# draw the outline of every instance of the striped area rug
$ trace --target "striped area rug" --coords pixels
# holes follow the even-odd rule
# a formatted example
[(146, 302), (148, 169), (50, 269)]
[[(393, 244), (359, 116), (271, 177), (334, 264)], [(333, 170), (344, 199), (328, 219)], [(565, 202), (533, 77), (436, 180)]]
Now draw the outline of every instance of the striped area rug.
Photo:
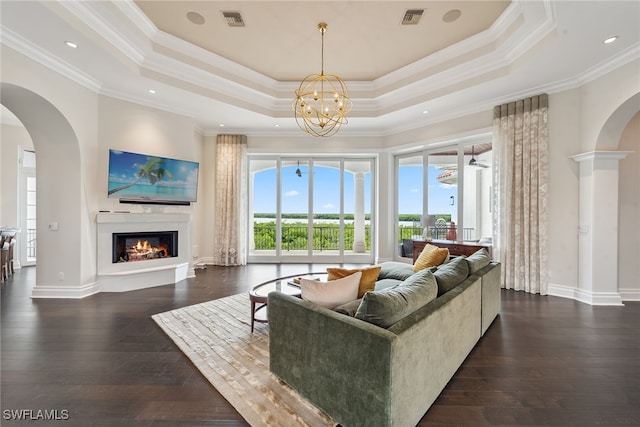
[(269, 372), (268, 325), (256, 323), (254, 333), (250, 333), (250, 304), (248, 292), (232, 296), (153, 315), (153, 319), (187, 356), (207, 379), (233, 406), (251, 426), (335, 426), (336, 423)]

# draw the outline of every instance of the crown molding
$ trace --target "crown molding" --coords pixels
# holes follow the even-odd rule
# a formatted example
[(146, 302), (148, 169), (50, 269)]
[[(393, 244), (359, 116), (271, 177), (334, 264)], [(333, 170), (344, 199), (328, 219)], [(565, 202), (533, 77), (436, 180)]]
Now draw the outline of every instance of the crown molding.
[(143, 63), (145, 55), (145, 49), (136, 44), (132, 41), (127, 39), (117, 27), (115, 20), (104, 11), (99, 11), (98, 8), (103, 7), (100, 2), (60, 1), (55, 3), (69, 12), (99, 35), (135, 64), (140, 65)]
[(4, 26), (0, 26), (0, 30), (2, 35), (1, 43), (6, 46), (13, 49), (32, 60), (50, 69), (95, 93), (99, 93), (103, 84), (65, 62), (47, 52)]

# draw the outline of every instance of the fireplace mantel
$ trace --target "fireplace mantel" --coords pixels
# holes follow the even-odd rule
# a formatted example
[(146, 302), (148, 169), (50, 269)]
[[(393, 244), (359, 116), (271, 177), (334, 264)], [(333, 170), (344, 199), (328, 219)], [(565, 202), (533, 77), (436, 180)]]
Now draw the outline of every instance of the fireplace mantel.
[[(97, 231), (97, 273), (101, 292), (117, 292), (135, 290), (162, 285), (171, 284), (195, 275), (191, 261), (190, 226), (190, 215), (181, 213), (141, 213), (101, 212), (96, 215)], [(112, 251), (113, 233), (166, 231), (167, 230), (178, 230), (178, 257), (154, 259), (138, 262), (114, 263), (112, 259)]]

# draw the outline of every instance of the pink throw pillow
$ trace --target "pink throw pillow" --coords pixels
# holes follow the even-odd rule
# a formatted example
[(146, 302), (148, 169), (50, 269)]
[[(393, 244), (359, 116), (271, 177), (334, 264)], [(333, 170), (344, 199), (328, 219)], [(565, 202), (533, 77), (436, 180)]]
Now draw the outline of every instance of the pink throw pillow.
[(301, 278), (300, 283), (302, 298), (303, 299), (329, 309), (333, 309), (343, 304), (357, 299), (359, 284), (362, 273), (358, 272), (343, 278), (326, 282), (305, 278)]

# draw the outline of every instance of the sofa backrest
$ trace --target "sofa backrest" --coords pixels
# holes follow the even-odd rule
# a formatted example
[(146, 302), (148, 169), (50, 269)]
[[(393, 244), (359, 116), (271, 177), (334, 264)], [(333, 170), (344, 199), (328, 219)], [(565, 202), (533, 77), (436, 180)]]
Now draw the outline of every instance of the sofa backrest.
[(481, 280), (478, 276), (469, 276), (460, 284), (419, 309), (390, 326), (387, 330), (397, 335), (400, 335), (407, 330), (418, 325), (442, 307), (448, 304), (452, 300), (461, 294), (466, 290)]

